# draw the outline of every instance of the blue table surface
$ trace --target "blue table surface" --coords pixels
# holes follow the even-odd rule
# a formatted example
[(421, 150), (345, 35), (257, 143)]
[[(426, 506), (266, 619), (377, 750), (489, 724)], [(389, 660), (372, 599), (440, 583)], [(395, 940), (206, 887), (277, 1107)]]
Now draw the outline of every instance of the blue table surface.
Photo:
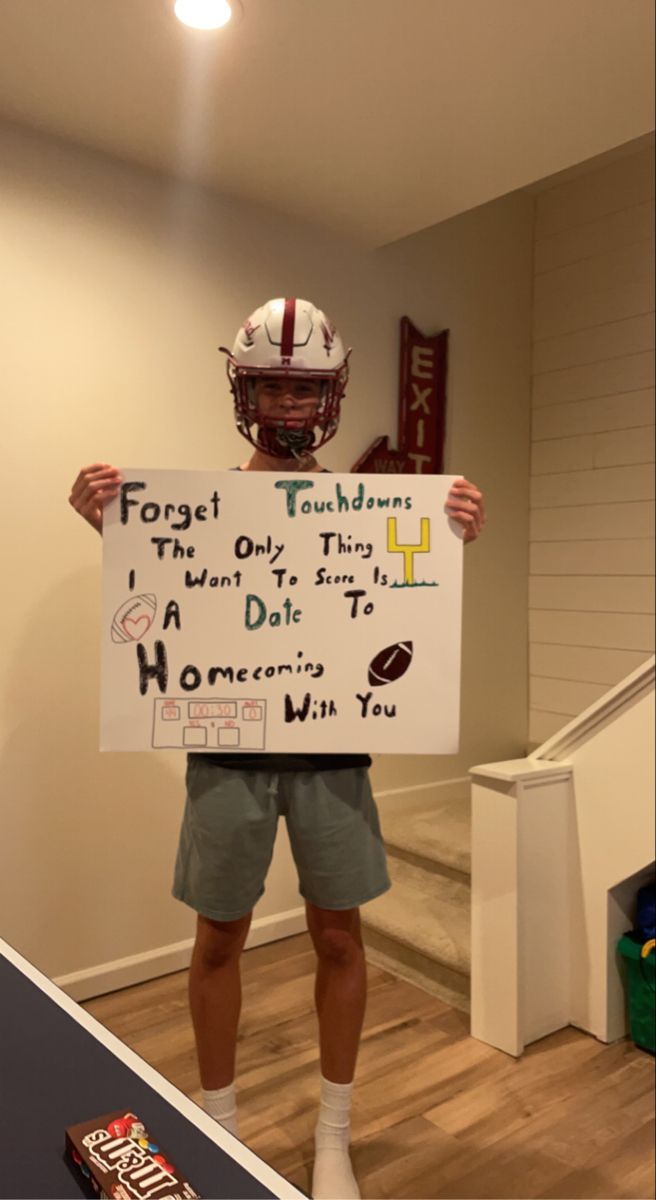
[(186, 1176), (200, 1196), (213, 1200), (274, 1197), (273, 1193), (199, 1130), (131, 1069), (89, 1033), (0, 954), (0, 1197), (18, 1200), (75, 1200), (84, 1194), (64, 1158), (65, 1128), (121, 1108), (135, 1112), (169, 1160)]

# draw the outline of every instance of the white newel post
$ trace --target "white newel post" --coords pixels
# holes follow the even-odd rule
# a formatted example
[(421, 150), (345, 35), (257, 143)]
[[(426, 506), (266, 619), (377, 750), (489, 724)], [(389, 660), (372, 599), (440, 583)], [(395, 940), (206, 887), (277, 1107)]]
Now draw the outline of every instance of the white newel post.
[(516, 1057), (522, 1054), (525, 1045), (570, 1023), (570, 856), (575, 838), (571, 767), (563, 764), (520, 759), (472, 768), (472, 937), (471, 960), (471, 1034), (475, 1037)]

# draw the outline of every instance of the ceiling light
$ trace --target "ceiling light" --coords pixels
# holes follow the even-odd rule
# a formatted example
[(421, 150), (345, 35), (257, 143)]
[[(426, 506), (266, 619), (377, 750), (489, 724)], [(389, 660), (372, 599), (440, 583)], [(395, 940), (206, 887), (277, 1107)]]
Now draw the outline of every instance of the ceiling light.
[(222, 27), (229, 21), (232, 15), (232, 5), (226, 0), (175, 0), (174, 11), (179, 20), (186, 25), (196, 29), (210, 30)]

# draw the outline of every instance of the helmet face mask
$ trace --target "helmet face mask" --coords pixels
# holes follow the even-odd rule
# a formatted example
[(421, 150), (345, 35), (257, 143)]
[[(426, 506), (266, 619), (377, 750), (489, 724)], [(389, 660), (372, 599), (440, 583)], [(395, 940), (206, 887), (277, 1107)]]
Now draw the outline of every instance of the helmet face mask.
[[(338, 427), (341, 403), (348, 377), (348, 356), (335, 329), (322, 312), (309, 302), (295, 299), (276, 299), (251, 314), (239, 331), (232, 351), (228, 351), (227, 371), (234, 400), (236, 422), (240, 433), (255, 447), (268, 455), (282, 459), (301, 458), (318, 449), (334, 436)], [(290, 411), (269, 398), (269, 404), (261, 398), (266, 382), (280, 382), (296, 399), (296, 407)], [(314, 385), (313, 394), (299, 395), (299, 384)]]

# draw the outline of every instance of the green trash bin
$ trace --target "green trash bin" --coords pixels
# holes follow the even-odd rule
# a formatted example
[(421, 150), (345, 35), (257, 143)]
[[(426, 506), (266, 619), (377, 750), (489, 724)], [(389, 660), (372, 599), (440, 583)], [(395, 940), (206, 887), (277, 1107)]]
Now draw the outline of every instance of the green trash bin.
[(652, 1053), (656, 1054), (656, 948), (652, 943), (647, 957), (642, 955), (643, 943), (635, 934), (627, 933), (619, 940), (618, 949), (627, 966), (630, 1029), (634, 1044)]

